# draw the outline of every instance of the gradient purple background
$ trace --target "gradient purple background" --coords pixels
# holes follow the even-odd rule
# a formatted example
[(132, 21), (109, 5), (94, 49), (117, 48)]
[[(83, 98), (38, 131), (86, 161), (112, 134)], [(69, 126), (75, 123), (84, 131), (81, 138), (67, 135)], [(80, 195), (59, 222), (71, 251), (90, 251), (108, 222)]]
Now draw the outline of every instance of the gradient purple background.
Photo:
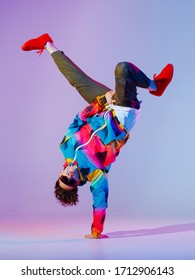
[(46, 52), (40, 57), (34, 52), (22, 52), (20, 48), (25, 41), (46, 32), (51, 35), (56, 46), (73, 59), (88, 75), (114, 89), (114, 68), (118, 61), (130, 61), (136, 64), (150, 77), (159, 72), (169, 62), (175, 65), (175, 75), (172, 83), (163, 97), (157, 98), (140, 89), (139, 98), (143, 101), (141, 116), (131, 135), (131, 139), (123, 150), (110, 172), (110, 191), (108, 216), (113, 217), (125, 215), (132, 218), (183, 219), (193, 222), (195, 210), (194, 161), (195, 155), (194, 151), (195, 135), (194, 126), (195, 82), (194, 75), (195, 47), (194, 32), (195, 20), (194, 15), (195, 1), (143, 0), (100, 1), (88, 0), (26, 1), (22, 0), (1, 2), (0, 16), (1, 26), (1, 103), (0, 118), (1, 126), (0, 185), (1, 189), (0, 202), (0, 218), (24, 216), (28, 217), (45, 215), (49, 217), (62, 216), (66, 220), (74, 216), (86, 216), (90, 223), (92, 201), (88, 184), (80, 189), (80, 202), (77, 207), (63, 208), (56, 201), (53, 195), (53, 187), (57, 176), (62, 167), (63, 157), (59, 149), (59, 144), (68, 126), (75, 114), (83, 108), (86, 104), (72, 87), (65, 80), (54, 64), (50, 55)]

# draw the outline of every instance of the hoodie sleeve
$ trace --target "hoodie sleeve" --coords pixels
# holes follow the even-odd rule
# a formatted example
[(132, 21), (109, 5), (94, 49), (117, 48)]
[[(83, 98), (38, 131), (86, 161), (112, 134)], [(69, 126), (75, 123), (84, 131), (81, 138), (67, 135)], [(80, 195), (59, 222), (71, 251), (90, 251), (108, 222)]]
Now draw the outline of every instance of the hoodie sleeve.
[(92, 194), (93, 200), (93, 213), (92, 232), (102, 233), (103, 229), (106, 216), (106, 209), (108, 206), (107, 199), (108, 201), (108, 182), (107, 175), (101, 170), (97, 169), (87, 176), (89, 181), (91, 182), (90, 190)]

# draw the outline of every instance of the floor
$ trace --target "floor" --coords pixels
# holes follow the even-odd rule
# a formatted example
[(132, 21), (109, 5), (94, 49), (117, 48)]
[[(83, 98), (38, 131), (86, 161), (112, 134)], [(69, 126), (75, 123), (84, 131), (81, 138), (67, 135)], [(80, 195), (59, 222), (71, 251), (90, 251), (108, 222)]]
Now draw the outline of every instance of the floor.
[(144, 220), (138, 219), (130, 220), (126, 218), (120, 219), (115, 218), (108, 220), (104, 234), (108, 235), (109, 238), (94, 240), (82, 238), (87, 232), (89, 225), (85, 219), (79, 219), (75, 218), (67, 222), (64, 218), (48, 217), (34, 217), (26, 218), (22, 217), (10, 218), (1, 218), (0, 241), (0, 260), (63, 260), (67, 259), (72, 260), (130, 260), (138, 260), (142, 259), (147, 260), (174, 260), (195, 260), (195, 221), (181, 221), (150, 220)]

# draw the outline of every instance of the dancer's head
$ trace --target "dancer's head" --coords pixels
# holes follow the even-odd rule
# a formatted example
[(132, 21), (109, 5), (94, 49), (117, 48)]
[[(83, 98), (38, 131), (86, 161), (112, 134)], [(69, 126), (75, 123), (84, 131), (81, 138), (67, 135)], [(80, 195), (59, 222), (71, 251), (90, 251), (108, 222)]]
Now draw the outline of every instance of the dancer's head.
[(64, 168), (64, 170), (60, 172), (58, 180), (56, 181), (55, 190), (54, 192), (56, 197), (63, 206), (74, 205), (78, 204), (78, 186), (80, 182), (80, 178), (77, 164), (67, 163), (65, 163)]

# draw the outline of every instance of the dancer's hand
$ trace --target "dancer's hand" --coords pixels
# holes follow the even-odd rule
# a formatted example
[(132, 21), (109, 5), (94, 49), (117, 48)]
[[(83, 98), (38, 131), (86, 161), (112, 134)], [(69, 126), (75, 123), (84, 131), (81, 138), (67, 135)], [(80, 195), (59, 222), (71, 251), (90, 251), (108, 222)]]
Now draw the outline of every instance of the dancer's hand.
[(88, 234), (84, 236), (85, 238), (94, 239), (99, 239), (110, 238), (106, 235), (100, 234), (99, 236), (91, 234)]
[(110, 91), (106, 93), (105, 96), (108, 104), (112, 104), (116, 102), (116, 100), (112, 99), (113, 95), (114, 97), (115, 91)]

